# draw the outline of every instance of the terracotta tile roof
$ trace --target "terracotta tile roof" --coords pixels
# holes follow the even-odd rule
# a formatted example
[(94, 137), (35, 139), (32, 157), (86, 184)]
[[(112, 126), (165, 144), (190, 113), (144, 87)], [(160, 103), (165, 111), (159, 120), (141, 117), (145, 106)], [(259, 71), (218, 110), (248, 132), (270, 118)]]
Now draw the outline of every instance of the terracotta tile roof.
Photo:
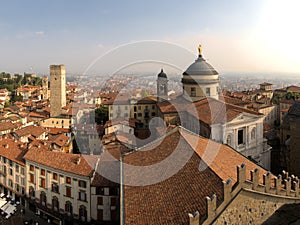
[[(96, 172), (91, 184), (93, 186), (101, 186), (116, 187), (120, 187), (120, 165), (119, 158), (117, 159), (110, 155), (111, 154), (107, 154), (103, 153), (99, 158), (99, 159), (98, 163), (96, 167)], [(120, 149), (115, 149), (118, 150)]]
[(266, 82), (260, 84), (258, 85), (265, 86), (273, 85), (273, 84)]
[(17, 123), (7, 122), (1, 122), (0, 125), (0, 131), (4, 131), (16, 129), (18, 125)]
[(129, 118), (116, 118), (111, 120), (110, 120), (105, 123), (104, 128), (106, 128), (114, 125), (121, 124), (129, 126), (134, 128), (135, 126), (136, 128), (136, 123), (140, 122), (136, 119), (132, 118), (127, 119)]
[(220, 96), (220, 98), (223, 98), (226, 103), (237, 105), (243, 104), (245, 103), (242, 99), (238, 98), (231, 97), (227, 96)]
[(43, 115), (35, 112), (30, 112), (29, 115), (31, 117), (41, 118), (45, 118), (47, 117)]
[(36, 126), (32, 125), (31, 126), (27, 126), (18, 130), (15, 131), (15, 134), (19, 137), (21, 137), (31, 135), (35, 137), (38, 137), (44, 133), (48, 131), (44, 128), (40, 126)]
[(54, 135), (64, 133), (69, 133), (70, 131), (70, 129), (68, 128), (49, 128), (48, 131), (49, 134)]
[(295, 86), (293, 85), (288, 87), (285, 89), (289, 92), (300, 93), (300, 87), (299, 86)]
[(17, 141), (15, 141), (12, 139), (1, 139), (0, 142), (0, 154), (1, 156), (11, 160), (23, 166), (25, 165), (25, 161), (23, 159), (24, 154), (27, 152), (26, 148), (27, 146), (21, 142)]
[(68, 137), (64, 134), (60, 134), (56, 135), (51, 135), (48, 139), (48, 140), (57, 145), (61, 147), (65, 146), (68, 142), (69, 141), (69, 137)]
[(209, 124), (224, 123), (230, 121), (235, 118), (242, 113), (246, 113), (254, 115), (263, 115), (253, 111), (236, 105), (230, 104), (225, 101), (221, 101), (211, 98), (205, 98), (199, 101), (192, 103), (186, 100), (182, 97), (180, 97), (175, 100), (170, 102), (169, 101), (165, 101), (158, 103), (158, 107), (163, 114), (173, 113), (180, 112), (187, 112), (197, 118), (204, 123)]
[(143, 98), (139, 100), (138, 100), (137, 104), (155, 104), (157, 102), (157, 98), (153, 96), (148, 96), (144, 98)]
[(78, 154), (75, 154), (56, 152), (51, 151), (44, 149), (42, 145), (40, 148), (38, 148), (34, 147), (29, 150), (28, 151), (24, 156), (25, 160), (29, 160), (52, 168), (54, 169), (63, 171), (83, 176), (92, 176), (93, 172), (93, 168), (91, 167), (94, 165), (91, 165), (87, 162), (86, 157)]
[(179, 97), (173, 100), (169, 101), (163, 101), (158, 103), (157, 105), (161, 112), (165, 114), (172, 113), (176, 113), (181, 110), (186, 110), (186, 108), (185, 107), (191, 104), (193, 104), (192, 103), (188, 101), (181, 96), (179, 96)]
[[(165, 225), (170, 224), (188, 224), (188, 213), (192, 212), (199, 211), (201, 216), (205, 215), (206, 211), (206, 196), (211, 196), (215, 194), (222, 199), (223, 191), (221, 180), (209, 167), (202, 171), (199, 171), (200, 158), (197, 154), (193, 153), (189, 161), (174, 175), (168, 179), (158, 183), (146, 186), (124, 186), (125, 210), (125, 223), (138, 225), (145, 224), (161, 224)], [(151, 147), (127, 155), (124, 159), (125, 163), (137, 166), (146, 166), (159, 162), (169, 156), (175, 149), (181, 136), (179, 132), (166, 137), (160, 145), (151, 150)], [(181, 155), (193, 150), (184, 139), (180, 143)], [(130, 172), (125, 170), (125, 182), (129, 179), (136, 179), (139, 175), (137, 172), (138, 170)], [(165, 172), (163, 167), (160, 172), (158, 169), (155, 174), (144, 175), (145, 180), (150, 179), (154, 176), (159, 176)], [(175, 161), (171, 163), (170, 167), (175, 166), (177, 162)]]
[(267, 173), (267, 171), (258, 165), (254, 163), (244, 156), (229, 146), (222, 144), (213, 141), (184, 130), (185, 129), (180, 129), (181, 134), (190, 145), (195, 146), (194, 151), (203, 159), (205, 159), (203, 155), (208, 153), (204, 151), (211, 152), (215, 157), (211, 163), (207, 162), (209, 166), (221, 179), (225, 181), (231, 179), (234, 184), (237, 180), (237, 173), (236, 166), (243, 164), (245, 164), (247, 169), (247, 179), (250, 179), (250, 171), (256, 169), (254, 168), (259, 168), (260, 172), (261, 182), (264, 180), (262, 180), (263, 174)]
[[(148, 166), (160, 162), (173, 153), (176, 147), (185, 156), (189, 151), (193, 151), (191, 158), (188, 161), (178, 172), (166, 180), (153, 184), (145, 186), (134, 186), (124, 185), (124, 192), (125, 216), (125, 224), (141, 224), (188, 224), (188, 213), (193, 213), (198, 210), (201, 216), (206, 215), (206, 196), (211, 196), (216, 193), (218, 200), (223, 200), (223, 191), (222, 180), (232, 179), (234, 184), (237, 179), (237, 165), (246, 164), (248, 178), (250, 178), (249, 171), (256, 168), (260, 168), (260, 174), (266, 173), (266, 171), (229, 147), (198, 136), (187, 131), (180, 127), (176, 132), (173, 132), (166, 136), (160, 144), (154, 143), (124, 156), (125, 163), (137, 166)], [(141, 175), (138, 169), (130, 170), (125, 167), (124, 172), (125, 174), (124, 181), (133, 181), (139, 179), (144, 179), (146, 181), (154, 176), (163, 176), (166, 172), (164, 168), (155, 170), (155, 172)], [(211, 152), (218, 150), (210, 162), (210, 157), (203, 157), (206, 149)], [(176, 167), (177, 159), (168, 164), (168, 170)], [(209, 166), (199, 170), (200, 162)], [(213, 144), (208, 146), (208, 142)]]
[(202, 121), (207, 124), (210, 124), (225, 123), (232, 120), (242, 113), (245, 113), (254, 115), (258, 116), (262, 116), (262, 114), (251, 110), (247, 109), (234, 105), (211, 98), (206, 98), (204, 99), (194, 103), (196, 110), (195, 110), (191, 107), (189, 107), (187, 111), (192, 115), (196, 117), (201, 121)]
[(7, 118), (10, 120), (13, 121), (19, 121), (21, 119), (17, 116), (11, 116)]
[(98, 187), (100, 186), (105, 187), (119, 187), (119, 184), (112, 181), (108, 179), (107, 179), (99, 174), (100, 173), (95, 173), (95, 175), (92, 181), (91, 186)]

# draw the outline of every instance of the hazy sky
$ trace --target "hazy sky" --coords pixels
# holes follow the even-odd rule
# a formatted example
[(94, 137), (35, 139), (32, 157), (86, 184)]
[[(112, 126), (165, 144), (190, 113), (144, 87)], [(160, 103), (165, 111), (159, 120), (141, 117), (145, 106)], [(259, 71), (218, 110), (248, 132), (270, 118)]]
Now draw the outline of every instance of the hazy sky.
[[(13, 72), (27, 72), (32, 71), (38, 73), (49, 73), (49, 64), (66, 64), (68, 72), (82, 74), (95, 59), (110, 50), (122, 45), (136, 41), (151, 40), (166, 41), (182, 46), (197, 55), (197, 45), (202, 42), (204, 55), (213, 66), (220, 72), (291, 72), (300, 73), (299, 53), (300, 49), (300, 31), (299, 27), (300, 15), (298, 11), (300, 7), (300, 1), (294, 0), (279, 1), (275, 0), (196, 0), (192, 1), (172, 0), (149, 1), (137, 0), (116, 1), (90, 0), (82, 1), (72, 0), (68, 1), (58, 0), (37, 0), (1, 1), (0, 28), (0, 71)], [(184, 61), (181, 54), (171, 56)], [(108, 62), (113, 64), (114, 60)], [(158, 49), (157, 54), (161, 54)]]

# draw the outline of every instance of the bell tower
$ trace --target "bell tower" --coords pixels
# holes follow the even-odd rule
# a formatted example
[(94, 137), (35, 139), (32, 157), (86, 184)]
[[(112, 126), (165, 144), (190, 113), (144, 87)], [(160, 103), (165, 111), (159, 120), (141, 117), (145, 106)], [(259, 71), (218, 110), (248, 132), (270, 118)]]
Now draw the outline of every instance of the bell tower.
[(163, 69), (160, 70), (162, 71), (158, 74), (157, 83), (157, 101), (160, 102), (165, 101), (163, 100), (168, 100), (168, 81), (166, 73), (163, 72)]

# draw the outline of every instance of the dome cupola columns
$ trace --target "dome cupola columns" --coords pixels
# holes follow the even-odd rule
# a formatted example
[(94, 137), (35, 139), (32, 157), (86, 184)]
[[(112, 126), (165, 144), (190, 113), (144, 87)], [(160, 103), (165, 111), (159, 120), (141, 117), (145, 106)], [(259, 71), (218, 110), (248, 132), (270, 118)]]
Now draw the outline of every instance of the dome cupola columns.
[(192, 99), (192, 101), (197, 101), (202, 99), (206, 97), (210, 97), (218, 99), (219, 75), (217, 71), (208, 63), (206, 61), (203, 57), (202, 52), (202, 47), (201, 43), (198, 47), (198, 57), (195, 62), (190, 65), (183, 74), (182, 82), (184, 90), (184, 94), (188, 99)]

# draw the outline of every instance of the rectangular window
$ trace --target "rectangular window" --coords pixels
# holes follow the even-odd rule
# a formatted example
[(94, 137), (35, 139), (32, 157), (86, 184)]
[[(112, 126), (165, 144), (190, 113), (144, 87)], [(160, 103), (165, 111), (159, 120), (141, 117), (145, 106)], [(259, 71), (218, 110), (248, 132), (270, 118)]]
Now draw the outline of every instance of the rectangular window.
[(33, 183), (34, 183), (34, 175), (32, 174), (30, 174), (30, 182)]
[(103, 197), (98, 197), (97, 202), (98, 205), (103, 205)]
[(109, 191), (109, 195), (112, 196), (117, 196), (118, 194), (118, 188), (110, 188)]
[(141, 106), (138, 106), (138, 110), (141, 110)]
[(238, 130), (238, 145), (244, 144), (244, 130)]
[(13, 173), (12, 169), (9, 169), (9, 175), (11, 175), (12, 177)]
[(18, 192), (20, 192), (20, 186), (17, 184), (15, 184), (15, 190)]
[(210, 96), (210, 88), (208, 88), (210, 87), (206, 88), (206, 96)]
[(11, 187), (13, 187), (13, 181), (10, 179), (9, 178), (8, 185)]
[(58, 179), (58, 177), (57, 173), (53, 173), (53, 179), (56, 180)]
[(82, 180), (80, 180), (78, 181), (79, 185), (78, 183), (79, 187), (84, 188), (86, 188), (86, 182)]
[(9, 160), (9, 165), (12, 166), (13, 166), (13, 164), (11, 160)]
[(19, 173), (19, 165), (16, 165), (16, 169), (15, 167), (16, 173)]
[(104, 188), (102, 187), (96, 187), (96, 195), (104, 195)]
[(57, 183), (52, 183), (52, 192), (59, 193), (59, 187)]
[(21, 178), (21, 185), (24, 186), (25, 186), (25, 179), (23, 178)]
[(71, 187), (68, 187), (67, 185), (66, 190), (66, 195), (67, 197), (71, 197)]
[(18, 183), (19, 183), (19, 175), (16, 175), (15, 178), (15, 182)]
[(117, 200), (116, 202), (116, 198), (111, 198), (111, 206), (116, 206)]
[(79, 194), (79, 200), (84, 201), (86, 201), (86, 193), (84, 191), (80, 191)]
[(5, 176), (7, 172), (6, 166), (3, 166), (3, 172)]
[(44, 176), (45, 176), (45, 170), (43, 169), (41, 169), (41, 175)]
[(34, 166), (32, 165), (30, 165), (30, 171), (34, 171)]
[(45, 188), (46, 185), (45, 180), (46, 179), (42, 178), (40, 180), (40, 186), (43, 188)]
[(70, 177), (66, 177), (66, 182), (67, 184), (71, 184), (71, 178)]
[(22, 166), (21, 168), (21, 174), (24, 175), (25, 174), (25, 170)]
[(195, 87), (191, 87), (191, 97), (196, 97), (196, 88)]

